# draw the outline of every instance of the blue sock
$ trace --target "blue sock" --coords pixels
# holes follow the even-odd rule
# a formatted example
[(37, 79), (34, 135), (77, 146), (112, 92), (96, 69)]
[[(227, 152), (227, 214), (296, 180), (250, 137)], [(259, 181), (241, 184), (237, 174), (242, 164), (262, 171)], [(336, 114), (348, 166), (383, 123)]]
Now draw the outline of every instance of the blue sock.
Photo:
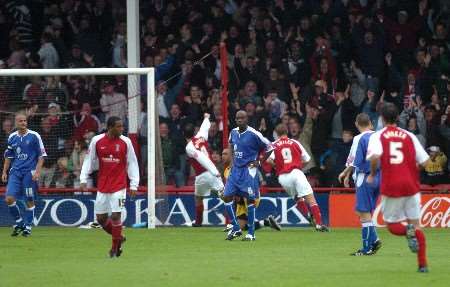
[(255, 230), (255, 205), (253, 204), (249, 204), (247, 208), (248, 216), (248, 234), (254, 236)]
[(369, 251), (371, 247), (370, 236), (370, 224), (373, 224), (370, 222), (363, 222), (362, 225), (362, 239), (363, 247), (362, 251), (365, 252)]
[(8, 206), (9, 213), (11, 214), (15, 221), (17, 225), (21, 226), (22, 224), (23, 226), (23, 221), (21, 216), (19, 207), (17, 205), (15, 201), (13, 204), (9, 205)]
[(30, 208), (28, 207), (26, 207), (24, 215), (25, 226), (27, 227), (31, 227), (33, 223), (34, 219), (34, 214), (35, 206), (34, 206)]
[(233, 230), (239, 230), (240, 228), (235, 215), (233, 207), (233, 201), (226, 203), (225, 204), (225, 209), (228, 214), (229, 217), (233, 226)]
[(372, 225), (370, 226), (369, 227), (370, 233), (369, 237), (370, 245), (371, 245), (376, 241), (378, 240), (378, 236), (377, 233), (376, 228), (372, 222), (371, 221)]

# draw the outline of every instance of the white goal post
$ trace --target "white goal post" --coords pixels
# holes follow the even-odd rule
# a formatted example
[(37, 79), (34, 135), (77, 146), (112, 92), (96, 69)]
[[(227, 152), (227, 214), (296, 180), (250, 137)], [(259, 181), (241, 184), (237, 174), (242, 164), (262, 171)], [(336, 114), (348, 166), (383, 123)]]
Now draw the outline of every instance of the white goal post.
[[(148, 158), (146, 167), (148, 172), (147, 179), (148, 229), (155, 229), (156, 218), (155, 209), (156, 175), (155, 177), (156, 165), (156, 132), (155, 116), (156, 111), (155, 100), (155, 73), (154, 68), (71, 68), (69, 69), (0, 69), (0, 77), (8, 77), (15, 76), (19, 77), (34, 76), (105, 76), (124, 75), (128, 76), (128, 92), (130, 94), (139, 90), (139, 79), (138, 75), (145, 75), (147, 82), (147, 132), (148, 148), (147, 152)], [(139, 93), (134, 93), (138, 96), (128, 98), (128, 115), (133, 113), (140, 114), (140, 97)], [(137, 133), (138, 129), (138, 117), (129, 117), (129, 133)]]

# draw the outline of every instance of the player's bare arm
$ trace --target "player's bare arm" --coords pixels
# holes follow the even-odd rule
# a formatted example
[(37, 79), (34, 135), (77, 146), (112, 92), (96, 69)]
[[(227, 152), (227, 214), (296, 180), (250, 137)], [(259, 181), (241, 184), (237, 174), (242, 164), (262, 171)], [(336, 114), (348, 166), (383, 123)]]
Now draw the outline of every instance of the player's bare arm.
[(376, 173), (379, 162), (379, 157), (377, 156), (372, 156), (370, 160), (370, 167), (371, 171), (368, 177), (367, 178), (367, 183), (371, 184), (375, 181), (374, 180)]
[(274, 150), (269, 150), (271, 151), (266, 152), (261, 160), (257, 160), (250, 162), (249, 167), (257, 167), (261, 164), (265, 162), (271, 155), (273, 151)]
[(344, 184), (345, 187), (349, 187), (349, 185), (350, 175), (351, 175), (353, 171), (353, 167), (352, 166), (348, 166), (339, 174), (338, 179), (340, 183)]
[(35, 181), (39, 180), (41, 171), (44, 161), (44, 157), (39, 157), (38, 162), (36, 166), (35, 172), (33, 174), (32, 179)]
[(11, 159), (7, 158), (5, 158), (4, 161), (2, 175), (2, 180), (5, 184), (7, 182), (8, 176), (8, 171), (11, 163)]

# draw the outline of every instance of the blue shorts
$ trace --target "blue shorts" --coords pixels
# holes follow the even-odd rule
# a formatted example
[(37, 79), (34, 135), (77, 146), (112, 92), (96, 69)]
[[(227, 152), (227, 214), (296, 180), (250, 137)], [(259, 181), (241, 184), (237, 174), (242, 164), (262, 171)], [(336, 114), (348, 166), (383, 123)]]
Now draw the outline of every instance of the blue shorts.
[(10, 196), (16, 199), (30, 201), (34, 201), (36, 193), (37, 193), (38, 185), (37, 181), (32, 181), (32, 175), (31, 171), (20, 171), (15, 169), (11, 169), (9, 173), (8, 183), (6, 189), (6, 196)]
[(379, 172), (375, 177), (374, 183), (370, 184), (366, 182), (368, 175), (363, 174), (359, 174), (357, 178), (356, 185), (356, 195), (355, 210), (359, 212), (368, 212), (372, 213), (375, 210), (379, 193), (380, 177)]
[(259, 182), (258, 171), (256, 167), (252, 168), (246, 167), (232, 167), (231, 171), (226, 183), (225, 187), (224, 196), (228, 197), (235, 196), (241, 196), (246, 198), (249, 200), (256, 200), (259, 196)]

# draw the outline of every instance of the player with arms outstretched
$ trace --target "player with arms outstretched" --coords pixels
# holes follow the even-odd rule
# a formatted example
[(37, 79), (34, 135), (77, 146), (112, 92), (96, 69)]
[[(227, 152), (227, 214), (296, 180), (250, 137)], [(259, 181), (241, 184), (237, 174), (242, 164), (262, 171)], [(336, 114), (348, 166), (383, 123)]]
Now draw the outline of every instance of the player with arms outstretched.
[[(421, 199), (418, 164), (424, 166), (429, 159), (429, 155), (425, 151), (418, 140), (415, 135), (396, 126), (396, 122), (398, 117), (398, 111), (395, 105), (387, 102), (382, 109), (382, 119), (385, 127), (371, 136), (369, 142), (367, 155), (367, 159), (371, 161), (371, 172), (367, 180), (368, 184), (374, 182), (377, 172), (378, 165), (381, 164), (381, 192), (382, 196), (381, 205), (384, 220), (387, 224), (388, 230), (393, 234), (399, 236), (406, 236), (410, 250), (415, 253), (418, 253), (418, 272), (428, 272), (426, 253), (426, 242), (424, 233), (420, 228), (419, 220), (420, 218), (420, 203)], [(402, 224), (404, 221), (408, 222), (406, 226)]]
[(377, 171), (374, 183), (367, 183), (367, 178), (370, 173), (370, 162), (366, 160), (369, 139), (374, 132), (369, 116), (365, 113), (361, 113), (356, 118), (355, 124), (360, 134), (354, 137), (353, 141), (347, 161), (347, 167), (339, 176), (339, 181), (344, 183), (345, 187), (349, 187), (349, 176), (353, 171), (353, 177), (356, 187), (356, 195), (355, 210), (360, 220), (362, 227), (361, 231), (362, 239), (362, 248), (350, 254), (354, 256), (374, 255), (381, 247), (381, 242), (378, 237), (375, 226), (372, 220), (372, 214), (376, 207), (377, 200), (379, 195), (379, 170)]
[[(9, 211), (16, 223), (13, 227), (13, 231), (11, 236), (18, 236), (21, 232), (24, 237), (30, 236), (33, 222), (35, 205), (34, 199), (37, 191), (39, 178), (41, 169), (44, 162), (44, 157), (47, 156), (41, 137), (38, 133), (27, 128), (27, 116), (22, 113), (17, 113), (15, 117), (15, 123), (17, 130), (9, 135), (3, 168), (2, 177), (2, 181), (7, 183), (5, 199)], [(17, 204), (17, 199), (25, 200), (26, 204), (24, 215), (23, 219)]]
[(297, 202), (300, 200), (304, 200), (309, 207), (315, 222), (315, 228), (317, 231), (326, 232), (330, 230), (323, 224), (320, 209), (315, 199), (312, 188), (306, 177), (301, 170), (303, 164), (309, 162), (310, 156), (299, 142), (293, 139), (288, 138), (287, 134), (288, 134), (287, 128), (282, 124), (278, 124), (275, 130), (279, 138), (273, 143), (274, 151), (271, 156), (274, 160), (276, 173), (277, 173), (279, 182), (286, 192)]
[(130, 139), (122, 135), (124, 128), (122, 120), (118, 117), (113, 116), (107, 119), (107, 132), (96, 136), (92, 140), (90, 144), (88, 154), (84, 160), (80, 176), (80, 181), (82, 190), (86, 190), (86, 186), (89, 175), (94, 171), (97, 161), (99, 170), (98, 174), (97, 185), (98, 190), (94, 208), (98, 223), (102, 226), (104, 230), (112, 236), (112, 246), (109, 252), (111, 258), (120, 256), (122, 252), (122, 243), (126, 240), (122, 233), (122, 229), (121, 214), (125, 207), (127, 183), (128, 177), (130, 180), (130, 188), (132, 195), (137, 191), (139, 180), (139, 169), (137, 159)]
[(187, 124), (184, 129), (184, 136), (188, 142), (185, 149), (190, 162), (196, 174), (195, 181), (195, 215), (196, 213), (195, 222), (191, 225), (194, 227), (202, 227), (204, 206), (203, 205), (203, 198), (210, 195), (211, 191), (212, 190), (218, 193), (222, 192), (224, 188), (220, 173), (212, 161), (208, 145), (208, 132), (211, 124), (209, 120), (210, 115), (205, 112), (203, 121), (198, 132), (194, 135), (194, 124)]
[(264, 149), (266, 153), (262, 160), (263, 161), (269, 157), (272, 151), (272, 146), (269, 140), (262, 136), (260, 132), (248, 126), (248, 117), (246, 112), (241, 110), (236, 113), (236, 123), (238, 127), (233, 129), (230, 133), (229, 140), (233, 153), (233, 162), (230, 175), (226, 183), (223, 198), (225, 204), (225, 208), (231, 220), (233, 227), (228, 233), (227, 240), (232, 240), (242, 235), (242, 231), (237, 220), (233, 207), (233, 201), (235, 195), (247, 198), (248, 233), (243, 240), (248, 241), (255, 241), (255, 203), (259, 196), (259, 179), (257, 173), (257, 169), (259, 164), (258, 159), (260, 151)]

